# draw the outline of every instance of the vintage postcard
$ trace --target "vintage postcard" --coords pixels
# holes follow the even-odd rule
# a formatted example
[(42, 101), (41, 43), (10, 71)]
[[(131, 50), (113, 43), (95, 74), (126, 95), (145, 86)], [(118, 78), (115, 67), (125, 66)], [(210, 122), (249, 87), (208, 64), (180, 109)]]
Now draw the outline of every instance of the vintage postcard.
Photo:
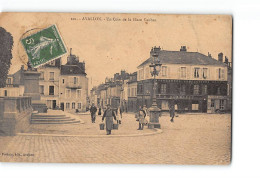
[(231, 161), (231, 149), (232, 79), (232, 15), (187, 15), (153, 14), (107, 14), (69, 13), (11, 13), (5, 12), (0, 14), (0, 143), (0, 162), (72, 163), (102, 163), (137, 164), (228, 165)]

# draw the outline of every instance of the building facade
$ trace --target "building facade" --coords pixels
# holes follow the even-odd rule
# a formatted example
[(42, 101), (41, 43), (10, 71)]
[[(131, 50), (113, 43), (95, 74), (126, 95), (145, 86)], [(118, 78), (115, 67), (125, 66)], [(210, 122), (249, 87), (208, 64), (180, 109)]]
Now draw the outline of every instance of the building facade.
[(127, 111), (132, 112), (136, 112), (138, 110), (137, 105), (137, 72), (133, 72), (135, 73), (130, 74), (129, 81), (127, 83), (128, 87), (127, 88), (128, 100)]
[(23, 96), (24, 92), (24, 66), (21, 66), (21, 69), (16, 72), (13, 74), (8, 74), (6, 81), (6, 84), (4, 88), (0, 88), (0, 96), (5, 96), (14, 97)]
[[(153, 47), (150, 53), (151, 54), (155, 52), (159, 54), (158, 58), (162, 64), (160, 73), (156, 80), (156, 91), (157, 105), (163, 111), (167, 111), (171, 105), (175, 105), (175, 109), (180, 112), (201, 112), (214, 113), (218, 110), (227, 110), (227, 78), (228, 70), (227, 65), (223, 61), (223, 54), (220, 52), (218, 60), (213, 59), (210, 54), (207, 56), (197, 52), (187, 52), (186, 47), (182, 45), (180, 51), (169, 51), (163, 50), (159, 47)], [(153, 84), (153, 80), (151, 75), (149, 66), (153, 60), (151, 55), (148, 59), (138, 66), (137, 77), (137, 106), (145, 106), (150, 107), (152, 103)]]
[(64, 65), (61, 64), (61, 58), (57, 59), (37, 69), (41, 73), (40, 78), (40, 89), (39, 89), (41, 96), (41, 100), (45, 101), (48, 108), (50, 109), (54, 109), (58, 108), (65, 111), (75, 112), (76, 110), (81, 111), (85, 111), (87, 106), (88, 106), (87, 102), (88, 92), (88, 80), (87, 75), (85, 71), (85, 62), (80, 62), (78, 57), (70, 53), (67, 59), (67, 63)]

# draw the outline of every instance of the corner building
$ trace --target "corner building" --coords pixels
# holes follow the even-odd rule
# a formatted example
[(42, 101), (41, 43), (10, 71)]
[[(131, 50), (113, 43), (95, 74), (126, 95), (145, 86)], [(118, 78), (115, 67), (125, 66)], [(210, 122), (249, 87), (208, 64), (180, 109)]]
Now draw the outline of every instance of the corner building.
[[(158, 58), (162, 64), (160, 73), (156, 78), (156, 93), (157, 105), (163, 111), (168, 111), (171, 105), (175, 105), (176, 112), (195, 112), (214, 113), (220, 110), (226, 110), (227, 106), (227, 78), (228, 68), (227, 64), (223, 62), (223, 54), (219, 53), (218, 60), (212, 58), (210, 54), (207, 56), (198, 52), (187, 52), (186, 46), (182, 46), (180, 51), (171, 51), (163, 50), (159, 47), (153, 47), (150, 53), (151, 54), (156, 50), (159, 54)], [(153, 79), (151, 75), (149, 66), (153, 60), (151, 55), (150, 57), (138, 66), (137, 77), (137, 106), (141, 106), (145, 105), (149, 108), (152, 104), (153, 88)]]

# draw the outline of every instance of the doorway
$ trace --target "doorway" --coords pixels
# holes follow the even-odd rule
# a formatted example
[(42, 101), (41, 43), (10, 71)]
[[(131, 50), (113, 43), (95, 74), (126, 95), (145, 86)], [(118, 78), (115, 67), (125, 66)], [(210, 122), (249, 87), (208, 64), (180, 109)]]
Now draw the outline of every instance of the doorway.
[(60, 106), (61, 110), (64, 111), (64, 103), (61, 103)]
[(53, 102), (52, 106), (54, 110), (56, 107), (56, 100), (51, 101)]

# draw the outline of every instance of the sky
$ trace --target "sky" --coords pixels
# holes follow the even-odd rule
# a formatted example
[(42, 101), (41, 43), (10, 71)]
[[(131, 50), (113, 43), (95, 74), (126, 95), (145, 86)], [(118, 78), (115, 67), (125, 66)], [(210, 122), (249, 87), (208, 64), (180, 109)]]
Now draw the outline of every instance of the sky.
[[(105, 14), (61, 13), (1, 13), (0, 18), (0, 25), (13, 35), (14, 41), (12, 65), (10, 69), (9, 73), (13, 73), (17, 71), (24, 62), (28, 60), (24, 50), (20, 42), (21, 37), (24, 37), (24, 33), (29, 30), (34, 29), (38, 30), (56, 24), (68, 50), (68, 53), (62, 57), (62, 64), (66, 63), (66, 59), (69, 53), (69, 49), (72, 48), (72, 53), (79, 57), (80, 61), (85, 61), (86, 65), (86, 72), (89, 79), (90, 85), (89, 89), (105, 81), (105, 77), (112, 77), (114, 73), (120, 72), (122, 69), (131, 73), (137, 71), (137, 66), (150, 56), (150, 51), (153, 46), (160, 46), (163, 50), (178, 51), (181, 46), (186, 46), (188, 51), (192, 51), (199, 52), (206, 55), (211, 52), (212, 57), (217, 59), (218, 53), (222, 52), (231, 62), (232, 48), (232, 20), (231, 16), (225, 15), (169, 15), (147, 14)], [(142, 21), (136, 21), (137, 18)]]

